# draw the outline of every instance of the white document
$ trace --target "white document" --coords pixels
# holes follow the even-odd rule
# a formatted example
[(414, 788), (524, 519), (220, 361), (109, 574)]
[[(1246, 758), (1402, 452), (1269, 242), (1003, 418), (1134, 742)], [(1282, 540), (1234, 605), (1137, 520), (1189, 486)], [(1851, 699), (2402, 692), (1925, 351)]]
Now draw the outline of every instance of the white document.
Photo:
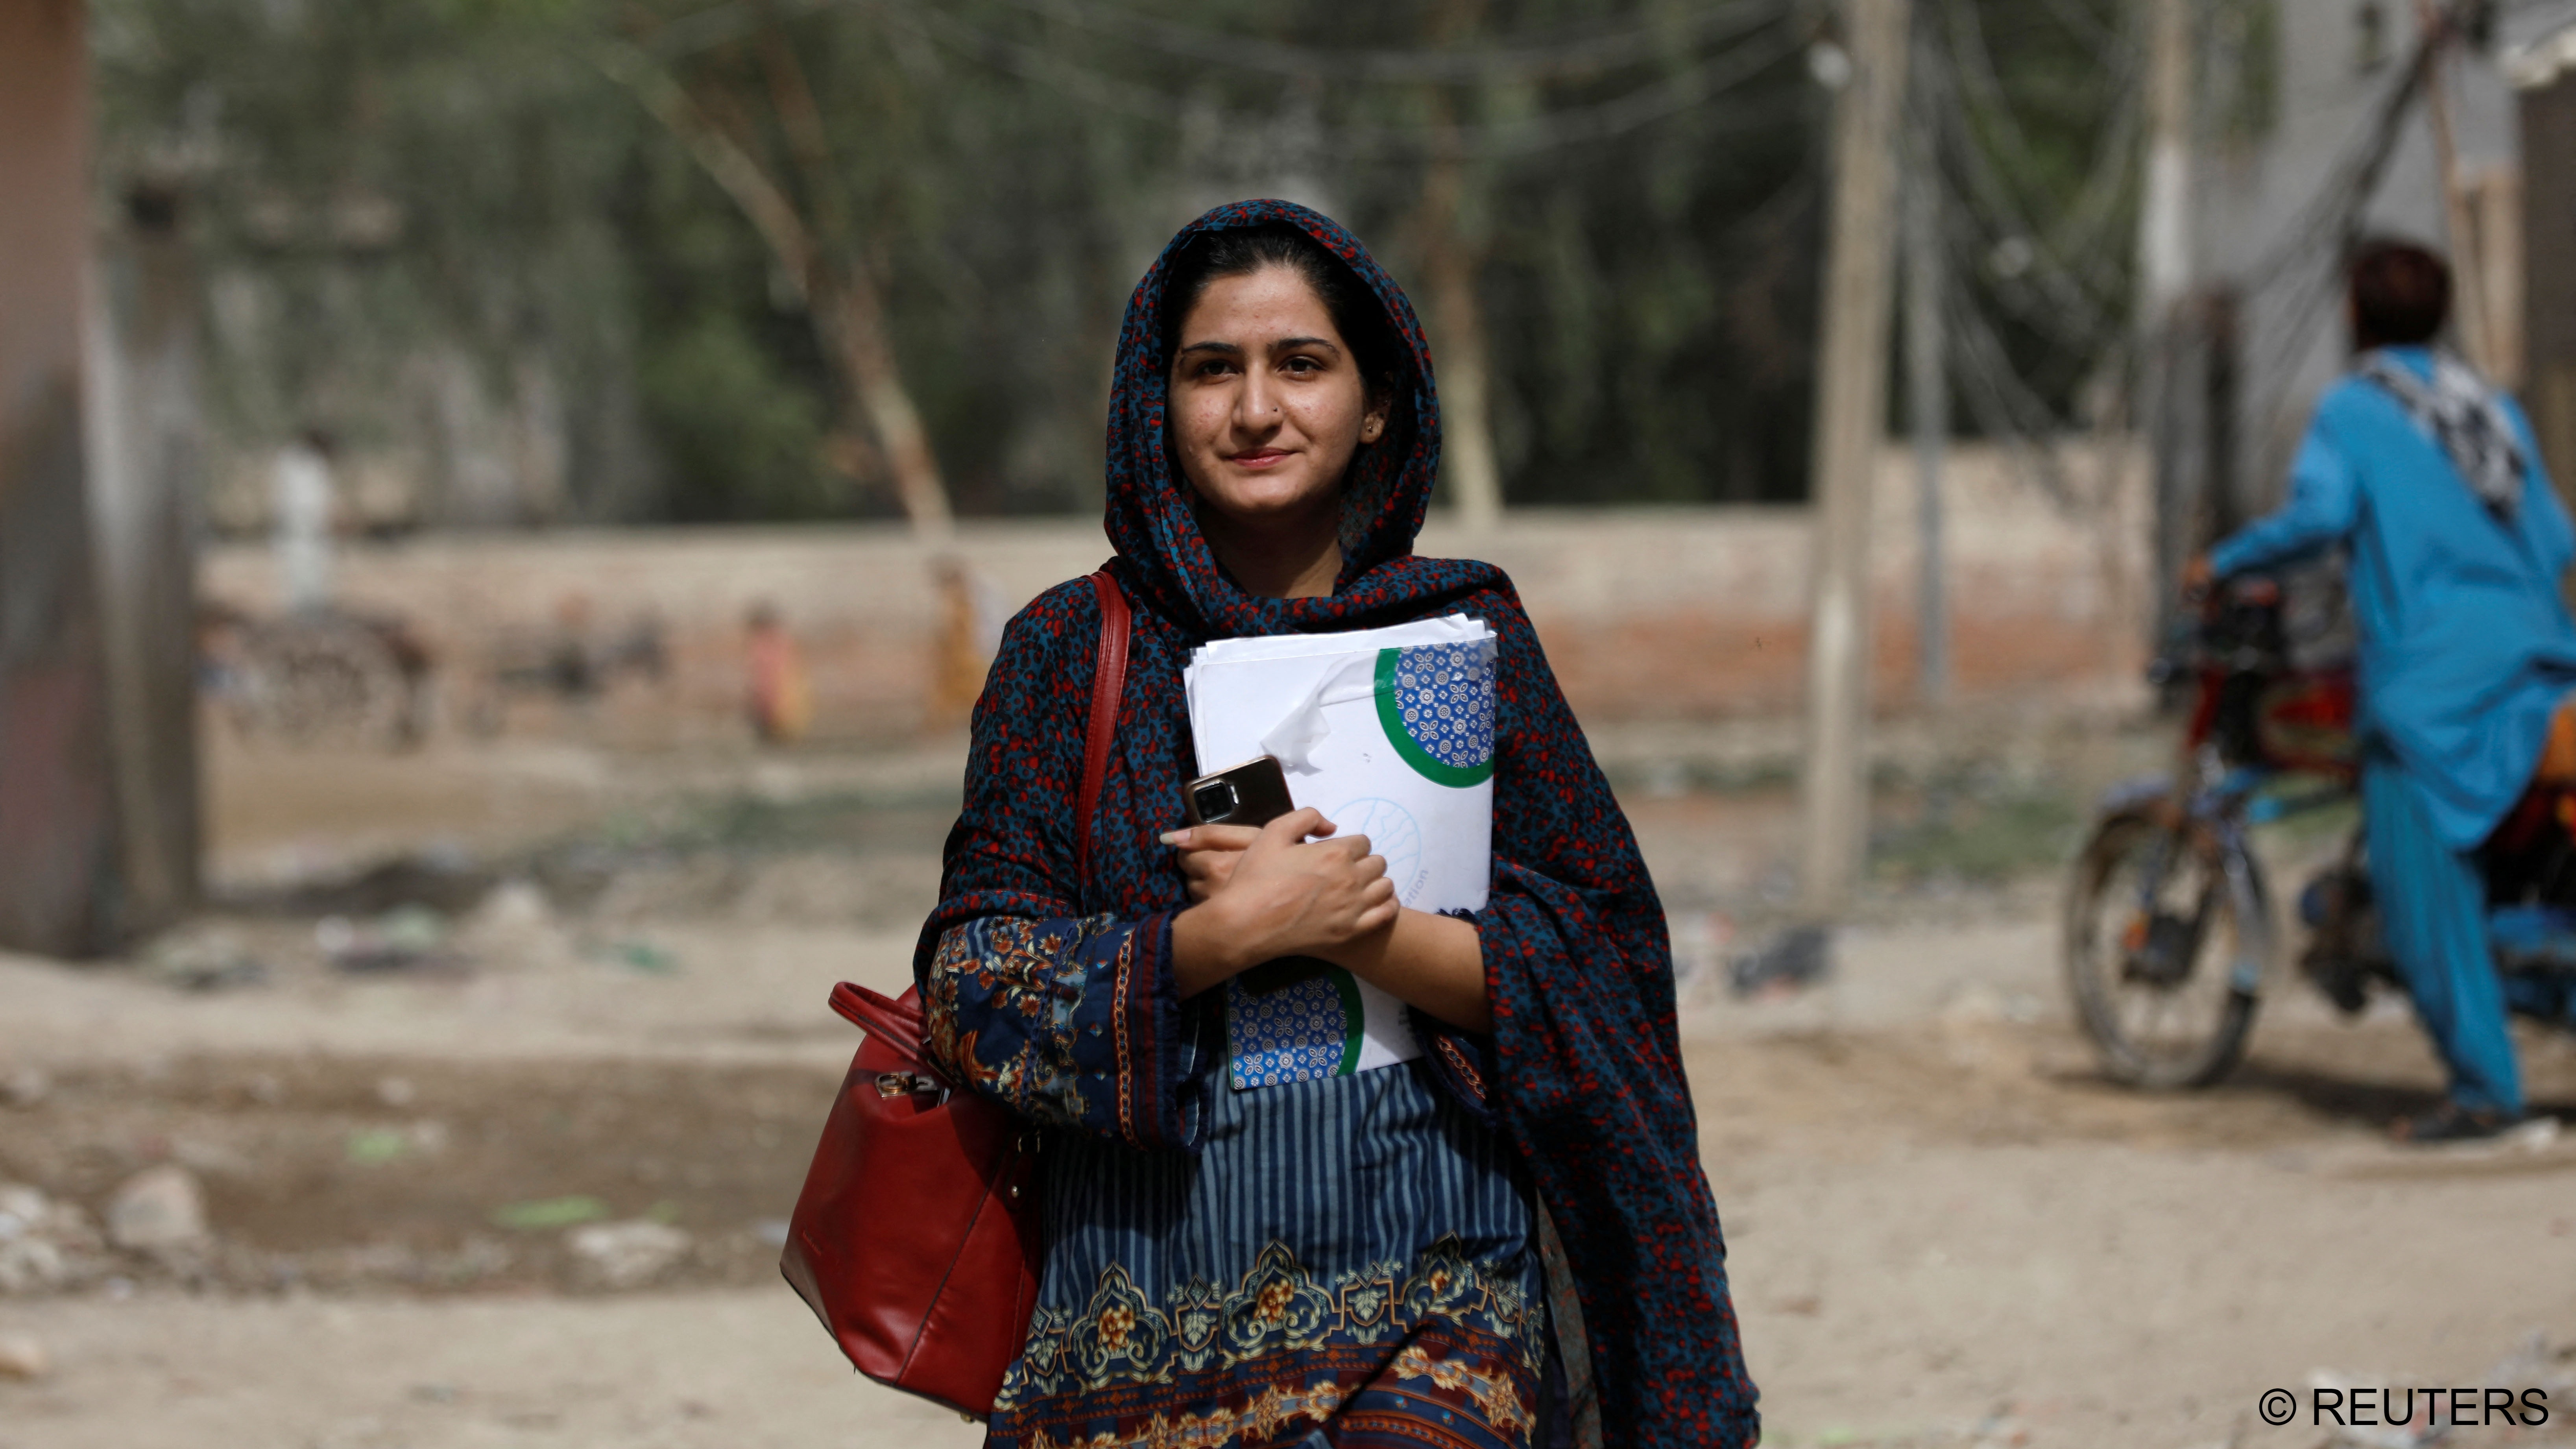
[[(1265, 753), (1280, 758), (1295, 803), (1320, 809), (1341, 835), (1364, 834), (1386, 862), (1401, 905), (1431, 911), (1482, 909), (1489, 891), (1496, 637), (1475, 618), (1452, 616), (1378, 630), (1214, 641), (1198, 651), (1184, 676), (1199, 770), (1207, 774)], [(1298, 973), (1275, 966), (1228, 985), (1229, 1052), (1235, 1087), (1242, 1089), (1391, 1066), (1423, 1054), (1396, 998), (1337, 969), (1317, 966)]]

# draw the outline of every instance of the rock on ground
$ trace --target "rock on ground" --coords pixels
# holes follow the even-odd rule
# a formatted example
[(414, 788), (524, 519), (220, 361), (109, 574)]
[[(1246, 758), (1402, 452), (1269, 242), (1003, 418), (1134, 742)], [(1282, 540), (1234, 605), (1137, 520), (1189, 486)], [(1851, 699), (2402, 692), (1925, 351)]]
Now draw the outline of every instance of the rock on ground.
[(74, 1204), (57, 1201), (30, 1185), (0, 1183), (0, 1296), (29, 1295), (62, 1291), (92, 1275), (102, 1243), (86, 1215)]
[(52, 1370), (51, 1358), (43, 1343), (31, 1335), (0, 1335), (0, 1380), (30, 1381), (46, 1377)]
[(120, 1186), (111, 1199), (106, 1215), (109, 1240), (121, 1249), (142, 1252), (188, 1247), (203, 1243), (211, 1236), (206, 1219), (203, 1189), (195, 1175), (177, 1164), (164, 1164), (140, 1172)]
[(692, 1247), (692, 1237), (684, 1231), (649, 1219), (585, 1225), (568, 1231), (566, 1244), (583, 1263), (587, 1274), (609, 1289), (624, 1289), (644, 1286), (679, 1261)]

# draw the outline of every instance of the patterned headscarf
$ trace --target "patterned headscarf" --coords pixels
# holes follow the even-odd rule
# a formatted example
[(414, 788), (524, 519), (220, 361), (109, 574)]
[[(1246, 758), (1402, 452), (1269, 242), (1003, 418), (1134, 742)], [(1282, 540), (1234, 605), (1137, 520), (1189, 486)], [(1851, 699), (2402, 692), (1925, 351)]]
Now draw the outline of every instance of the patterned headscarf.
[(2496, 393), (2468, 365), (2445, 353), (2434, 353), (2431, 381), (2419, 377), (2384, 349), (2370, 352), (2357, 372), (2389, 393), (2446, 455), (2458, 473), (2492, 514), (2510, 524), (2520, 504), (2526, 465), (2511, 424)]
[[(1108, 433), (1106, 531), (1125, 563), (1121, 579), (1145, 594), (1167, 617), (1197, 623), (1209, 638), (1366, 627), (1373, 621), (1419, 616), (1423, 603), (1467, 588), (1490, 587), (1503, 576), (1486, 565), (1446, 561), (1425, 569), (1409, 558), (1439, 470), (1439, 410), (1430, 357), (1420, 324), (1403, 292), (1345, 229), (1317, 212), (1285, 201), (1255, 200), (1218, 207), (1180, 231), (1139, 283), (1128, 305), (1119, 340)], [(1283, 600), (1251, 596), (1223, 574), (1202, 534), (1186, 482), (1175, 475), (1165, 427), (1166, 361), (1163, 344), (1167, 285), (1180, 254), (1211, 231), (1284, 224), (1302, 231), (1348, 265), (1378, 300), (1404, 351), (1400, 398), (1412, 426), (1389, 429), (1385, 442), (1361, 448), (1345, 487), (1342, 568), (1331, 597)]]

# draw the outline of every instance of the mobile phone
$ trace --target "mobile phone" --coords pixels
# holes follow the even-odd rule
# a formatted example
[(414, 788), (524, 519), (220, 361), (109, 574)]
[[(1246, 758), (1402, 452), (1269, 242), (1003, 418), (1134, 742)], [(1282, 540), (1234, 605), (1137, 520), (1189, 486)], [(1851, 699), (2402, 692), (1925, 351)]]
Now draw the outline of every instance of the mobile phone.
[(1190, 781), (1184, 788), (1184, 812), (1190, 825), (1225, 824), (1259, 827), (1295, 810), (1280, 762), (1272, 756), (1263, 755)]

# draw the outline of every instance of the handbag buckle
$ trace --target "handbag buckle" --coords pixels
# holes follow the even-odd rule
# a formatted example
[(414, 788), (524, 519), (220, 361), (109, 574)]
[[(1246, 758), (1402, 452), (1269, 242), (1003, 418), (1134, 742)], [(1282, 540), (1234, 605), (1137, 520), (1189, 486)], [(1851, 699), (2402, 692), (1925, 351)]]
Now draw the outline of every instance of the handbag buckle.
[(937, 1079), (926, 1074), (916, 1073), (890, 1072), (877, 1074), (874, 1085), (882, 1098), (929, 1094), (944, 1102), (948, 1094), (946, 1087)]

